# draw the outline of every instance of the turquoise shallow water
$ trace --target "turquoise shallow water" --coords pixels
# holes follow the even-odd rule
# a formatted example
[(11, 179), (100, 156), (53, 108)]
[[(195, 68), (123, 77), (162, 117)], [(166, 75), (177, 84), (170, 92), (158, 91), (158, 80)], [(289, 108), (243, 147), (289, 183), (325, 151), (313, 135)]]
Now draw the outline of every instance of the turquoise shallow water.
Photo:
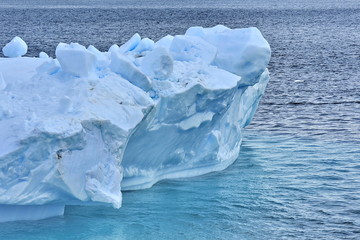
[[(189, 5), (152, 8), (145, 4), (142, 8), (67, 8), (44, 8), (27, 9), (29, 1), (5, 1), (0, 4), (0, 47), (16, 35), (23, 37), (29, 46), (28, 56), (36, 56), (40, 50), (53, 55), (57, 43), (76, 41), (85, 45), (92, 44), (104, 51), (112, 44), (124, 42), (136, 32), (156, 40), (167, 34), (180, 34), (193, 25), (212, 26), (220, 23), (233, 27), (257, 26), (271, 45), (273, 53), (269, 67), (271, 79), (254, 119), (246, 131), (240, 155), (236, 163), (224, 171), (189, 179), (162, 181), (150, 189), (123, 193), (123, 207), (119, 210), (103, 207), (67, 207), (64, 216), (35, 222), (17, 222), (0, 224), (0, 239), (327, 239), (360, 239), (360, 14), (359, 1), (342, 1), (330, 0), (325, 2), (278, 0), (269, 8), (269, 1), (244, 1), (244, 7), (237, 1), (226, 1), (232, 7), (218, 8), (214, 1), (205, 1), (190, 10)], [(42, 6), (43, 0), (35, 1)]]
[(123, 206), (119, 211), (106, 207), (81, 207), (77, 206), (67, 207), (64, 216), (40, 221), (4, 223), (0, 225), (0, 235), (5, 239), (265, 239), (302, 239), (357, 239), (360, 234), (360, 197), (358, 193), (360, 170), (360, 150), (349, 144), (341, 144), (329, 141), (323, 142), (313, 138), (288, 137), (263, 134), (254, 130), (248, 130), (242, 148), (241, 155), (236, 163), (224, 171), (193, 178), (160, 182), (151, 189), (124, 193)]

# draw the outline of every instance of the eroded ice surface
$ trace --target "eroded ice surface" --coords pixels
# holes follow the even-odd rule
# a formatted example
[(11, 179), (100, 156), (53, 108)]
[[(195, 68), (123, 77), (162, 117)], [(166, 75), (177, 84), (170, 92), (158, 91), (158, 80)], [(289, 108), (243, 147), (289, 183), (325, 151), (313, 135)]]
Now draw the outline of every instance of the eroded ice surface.
[(115, 44), (106, 52), (101, 52), (93, 46), (86, 48), (76, 43), (60, 43), (56, 50), (56, 59), (49, 58), (46, 53), (40, 53), (40, 58), (0, 58), (0, 210), (5, 213), (0, 220), (37, 219), (62, 214), (64, 205), (81, 204), (110, 204), (116, 208), (121, 206), (121, 190), (131, 190), (149, 187), (161, 179), (194, 176), (223, 169), (230, 165), (238, 156), (241, 142), (241, 129), (249, 124), (269, 79), (269, 75), (266, 68), (270, 58), (270, 47), (257, 28), (232, 30), (222, 25), (211, 28), (192, 27), (184, 35), (167, 36), (155, 43), (136, 34), (126, 43), (121, 46)]

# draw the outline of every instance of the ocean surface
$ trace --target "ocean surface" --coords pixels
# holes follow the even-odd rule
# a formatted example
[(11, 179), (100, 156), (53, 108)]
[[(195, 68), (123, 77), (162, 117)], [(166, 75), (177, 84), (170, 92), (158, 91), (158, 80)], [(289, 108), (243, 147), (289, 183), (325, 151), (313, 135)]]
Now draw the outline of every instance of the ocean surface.
[(231, 0), (173, 1), (157, 0), (136, 1), (94, 0), (90, 1), (0, 0), (0, 47), (17, 35), (22, 37), (29, 45), (28, 56), (37, 56), (41, 50), (53, 56), (57, 42), (78, 42), (84, 45), (92, 44), (105, 52), (113, 43), (122, 44), (136, 32), (142, 36), (157, 40), (167, 34), (183, 34), (188, 27), (198, 25), (207, 27), (222, 23), (233, 28), (257, 26), (269, 42), (273, 52), (270, 64), (271, 80), (252, 123), (245, 131), (241, 152), (237, 161), (226, 170), (194, 178), (163, 181), (146, 190), (125, 192), (123, 196), (123, 207), (117, 210), (107, 207), (67, 207), (64, 216), (33, 222), (13, 222), (0, 224), (0, 239), (208, 239), (360, 239), (360, 0), (341, 1), (249, 0), (239, 1)]

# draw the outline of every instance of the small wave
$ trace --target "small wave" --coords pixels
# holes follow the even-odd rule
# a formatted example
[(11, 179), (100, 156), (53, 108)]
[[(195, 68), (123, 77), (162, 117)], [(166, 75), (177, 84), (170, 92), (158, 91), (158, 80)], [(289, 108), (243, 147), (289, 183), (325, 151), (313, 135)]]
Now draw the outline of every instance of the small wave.
[(331, 105), (348, 104), (360, 104), (360, 99), (359, 101), (355, 100), (357, 101), (344, 101), (326, 102), (304, 102), (306, 101), (300, 102), (291, 101), (289, 102), (283, 103), (265, 102), (261, 104), (268, 105)]

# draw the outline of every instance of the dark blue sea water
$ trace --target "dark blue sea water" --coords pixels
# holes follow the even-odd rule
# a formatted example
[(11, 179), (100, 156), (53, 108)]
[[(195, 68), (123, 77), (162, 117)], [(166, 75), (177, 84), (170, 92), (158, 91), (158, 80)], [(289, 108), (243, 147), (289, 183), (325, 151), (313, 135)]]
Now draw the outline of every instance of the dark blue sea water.
[(135, 2), (130, 0), (122, 1), (108, 0), (76, 1), (20, 1), (0, 0), (0, 47), (17, 34), (29, 44), (28, 56), (36, 56), (40, 50), (53, 55), (58, 42), (79, 42), (85, 45), (92, 44), (104, 51), (114, 43), (122, 44), (136, 32), (156, 40), (167, 34), (181, 34), (192, 25), (211, 26), (222, 23), (232, 28), (254, 26), (259, 28), (272, 47), (273, 53), (269, 68), (272, 78), (251, 125), (246, 129), (240, 156), (236, 163), (223, 171), (194, 178), (160, 182), (150, 189), (123, 193), (123, 206), (120, 210), (104, 207), (68, 207), (64, 216), (35, 222), (17, 222), (0, 224), (0, 239), (360, 239), (360, 1), (340, 1), (246, 0), (242, 1), (228, 0), (177, 1), (149, 0)]

